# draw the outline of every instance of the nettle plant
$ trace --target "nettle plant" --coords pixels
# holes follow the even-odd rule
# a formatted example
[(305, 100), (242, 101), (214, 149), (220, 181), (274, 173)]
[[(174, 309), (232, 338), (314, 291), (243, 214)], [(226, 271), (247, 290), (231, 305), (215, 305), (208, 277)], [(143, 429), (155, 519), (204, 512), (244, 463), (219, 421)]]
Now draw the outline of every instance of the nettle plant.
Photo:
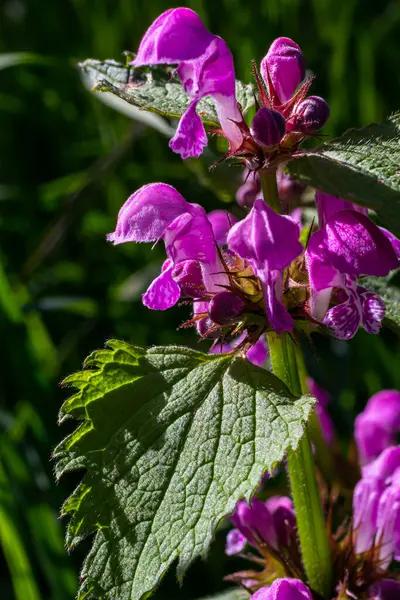
[[(86, 469), (83, 481), (64, 504), (62, 512), (70, 516), (66, 542), (70, 549), (88, 535), (96, 533), (82, 572), (80, 598), (138, 600), (149, 595), (175, 560), (180, 580), (194, 558), (205, 554), (221, 521), (228, 516), (234, 527), (227, 535), (226, 554), (242, 556), (244, 570), (226, 577), (236, 585), (231, 598), (251, 597), (255, 600), (384, 599), (400, 598), (400, 585), (393, 563), (400, 558), (400, 447), (395, 444), (400, 427), (400, 392), (384, 391), (371, 398), (354, 429), (360, 463), (347, 461), (353, 477), (342, 482), (335, 466), (334, 430), (326, 410), (327, 394), (308, 378), (301, 353), (301, 337), (314, 333), (348, 341), (360, 327), (377, 335), (383, 321), (394, 327), (400, 325), (397, 288), (390, 283), (400, 255), (400, 222), (399, 115), (394, 115), (385, 123), (351, 131), (310, 151), (301, 144), (320, 129), (329, 117), (329, 107), (321, 97), (309, 95), (313, 78), (306, 75), (304, 58), (298, 45), (287, 37), (274, 40), (259, 68), (253, 64), (255, 86), (236, 82), (232, 56), (224, 40), (210, 33), (193, 10), (181, 8), (166, 11), (147, 29), (136, 56), (126, 65), (88, 60), (81, 67), (97, 79), (97, 90), (112, 92), (135, 106), (180, 119), (169, 147), (184, 157), (199, 157), (207, 143), (207, 132), (226, 139), (229, 147), (223, 160), (243, 168), (243, 183), (236, 195), (243, 219), (221, 209), (208, 215), (202, 206), (188, 202), (169, 184), (151, 183), (134, 192), (120, 210), (115, 231), (107, 237), (113, 244), (163, 241), (167, 256), (160, 273), (143, 296), (143, 303), (152, 310), (166, 310), (180, 301), (193, 307), (188, 325), (210, 343), (210, 354), (175, 346), (144, 349), (114, 340), (85, 360), (86, 369), (66, 379), (78, 392), (61, 407), (61, 420), (71, 416), (82, 422), (55, 450), (58, 477), (73, 469)], [(285, 462), (291, 496), (272, 496), (264, 484)], [(316, 216), (303, 225), (302, 197), (315, 191)], [(245, 121), (250, 108), (254, 117)]]

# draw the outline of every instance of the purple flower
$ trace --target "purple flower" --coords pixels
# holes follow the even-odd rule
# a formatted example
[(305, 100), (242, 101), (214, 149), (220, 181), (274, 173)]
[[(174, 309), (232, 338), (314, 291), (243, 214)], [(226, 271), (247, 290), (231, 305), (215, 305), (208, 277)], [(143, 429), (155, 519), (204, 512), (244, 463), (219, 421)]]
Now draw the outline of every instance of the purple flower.
[(228, 211), (222, 210), (214, 210), (208, 214), (208, 219), (211, 224), (215, 239), (216, 243), (220, 246), (225, 246), (227, 243), (227, 238), (230, 228), (239, 220), (233, 214)]
[(292, 534), (296, 527), (296, 518), (293, 503), (289, 497), (283, 496), (273, 496), (266, 501), (265, 506), (272, 516), (277, 542), (277, 548), (288, 546), (290, 545)]
[(285, 119), (279, 112), (262, 106), (256, 113), (252, 121), (250, 129), (251, 134), (256, 142), (262, 146), (270, 147), (271, 146), (278, 145), (282, 139), (285, 133), (286, 124)]
[[(254, 345), (248, 350), (246, 354), (246, 358), (253, 364), (257, 366), (262, 367), (269, 354), (268, 348), (266, 340), (261, 336)], [(246, 334), (244, 333), (237, 337), (230, 343), (218, 344), (211, 349), (209, 353), (219, 353), (230, 352), (240, 344), (240, 343), (244, 341)]]
[(269, 90), (269, 95), (271, 99), (277, 98), (277, 104), (285, 104), (292, 96), (299, 85), (305, 77), (305, 63), (303, 55), (299, 46), (292, 40), (288, 38), (282, 37), (275, 40), (271, 45), (266, 56), (262, 59), (260, 67), (262, 76)]
[(352, 210), (360, 213), (368, 217), (368, 210), (365, 208), (334, 196), (325, 193), (317, 189), (315, 198), (318, 215), (319, 228), (321, 228), (326, 225), (327, 221), (336, 213), (345, 210)]
[(362, 469), (362, 478), (355, 487), (353, 498), (353, 522), (355, 549), (357, 554), (366, 553), (374, 547), (378, 549), (380, 568), (387, 568), (393, 558), (400, 559), (400, 446), (386, 448), (377, 459)]
[[(342, 210), (333, 214), (322, 228), (312, 235), (306, 251), (306, 259), (308, 267), (311, 293), (309, 310), (313, 317), (333, 329), (334, 335), (340, 339), (349, 339), (355, 335), (360, 324), (370, 333), (378, 333), (385, 310), (385, 305), (379, 297), (357, 285), (357, 278), (362, 275), (384, 276), (397, 267), (398, 261), (391, 242), (377, 226), (364, 215), (352, 210)], [(336, 306), (328, 310), (333, 288), (338, 288), (336, 299)]]
[(273, 329), (279, 333), (292, 330), (294, 322), (280, 300), (282, 293), (282, 274), (285, 268), (304, 250), (299, 240), (300, 227), (288, 217), (279, 215), (269, 207), (261, 200), (256, 200), (250, 213), (245, 219), (233, 226), (228, 235), (228, 247), (248, 262), (263, 284), (266, 303), (266, 312), (268, 320)]
[(373, 586), (369, 591), (371, 595), (371, 600), (395, 600), (396, 598), (400, 598), (400, 582), (394, 580), (384, 579), (378, 583)]
[(180, 293), (184, 296), (194, 298), (199, 298), (204, 296), (206, 290), (205, 287), (200, 263), (196, 260), (188, 260), (179, 263), (174, 266), (171, 274), (173, 279), (178, 285), (180, 289)]
[(316, 412), (319, 419), (322, 433), (328, 444), (333, 444), (334, 438), (334, 429), (332, 421), (328, 411), (328, 406), (330, 399), (328, 392), (318, 385), (310, 376), (307, 380), (307, 385), (312, 395), (317, 398), (318, 402), (316, 406)]
[(257, 498), (253, 498), (249, 506), (245, 500), (241, 500), (237, 503), (235, 512), (230, 516), (231, 520), (235, 526), (245, 537), (250, 544), (257, 546), (258, 542), (265, 542), (269, 544), (273, 547), (277, 547), (277, 538), (272, 515), (262, 501)]
[(400, 392), (395, 390), (383, 390), (370, 398), (364, 411), (357, 416), (355, 423), (355, 437), (357, 444), (360, 462), (363, 465), (369, 462), (375, 458), (387, 447), (395, 444), (397, 439), (397, 435), (400, 431)]
[[(119, 211), (116, 231), (108, 236), (109, 241), (118, 244), (127, 242), (156, 241), (163, 239), (169, 260), (164, 263), (161, 274), (152, 283), (143, 297), (143, 303), (150, 308), (156, 310), (167, 310), (179, 300), (181, 290), (176, 278), (180, 279), (176, 267), (186, 261), (198, 261), (201, 265), (202, 277), (207, 292), (220, 292), (220, 285), (229, 282), (223, 273), (223, 269), (216, 246), (212, 227), (203, 208), (198, 205), (188, 203), (172, 186), (158, 183), (143, 186), (129, 198)], [(185, 269), (193, 268), (192, 262)]]
[(312, 596), (308, 587), (301, 581), (297, 579), (287, 578), (279, 578), (274, 581), (271, 586), (267, 586), (259, 589), (251, 596), (250, 600), (312, 600)]
[(387, 568), (393, 559), (400, 560), (400, 468), (393, 475), (390, 485), (384, 491), (380, 497), (377, 514), (376, 542), (379, 548), (380, 567), (384, 569)]
[(377, 516), (379, 501), (382, 494), (385, 488), (384, 480), (372, 477), (370, 478), (362, 478), (356, 485), (353, 496), (353, 523), (355, 538), (355, 553), (360, 554), (366, 552), (372, 547), (377, 527)]
[(243, 208), (248, 209), (252, 208), (256, 199), (261, 193), (261, 183), (258, 175), (256, 171), (250, 171), (246, 169), (243, 172), (243, 183), (238, 189), (236, 195), (236, 199), (238, 204)]
[(247, 359), (254, 364), (261, 367), (263, 366), (269, 354), (269, 351), (266, 340), (261, 336), (257, 341), (248, 351), (246, 355)]
[(231, 519), (236, 528), (227, 535), (226, 550), (227, 555), (235, 554), (243, 550), (247, 542), (256, 547), (260, 544), (267, 544), (276, 550), (284, 546), (289, 546), (296, 523), (295, 514), (291, 498), (277, 496), (269, 498), (265, 503), (256, 498), (252, 499), (250, 505), (244, 500), (239, 501)]
[(227, 290), (223, 290), (212, 297), (209, 303), (208, 312), (210, 319), (215, 323), (222, 326), (226, 325), (233, 324), (243, 312), (245, 308), (245, 303), (241, 297)]
[(239, 553), (243, 551), (246, 545), (247, 541), (246, 537), (237, 529), (233, 529), (229, 531), (227, 536), (225, 550), (226, 555), (231, 556)]
[(132, 63), (136, 67), (163, 64), (178, 64), (176, 71), (191, 101), (180, 121), (175, 135), (170, 142), (170, 147), (184, 158), (191, 156), (198, 157), (207, 143), (207, 138), (202, 121), (196, 110), (197, 105), (201, 98), (211, 95), (214, 100), (221, 126), (231, 145), (231, 150), (236, 150), (242, 142), (242, 135), (237, 124), (243, 120), (237, 105), (235, 94), (235, 75), (232, 55), (225, 42), (221, 38), (210, 33), (195, 12), (187, 8), (177, 8), (168, 10), (158, 17), (146, 32), (140, 44), (136, 58)]

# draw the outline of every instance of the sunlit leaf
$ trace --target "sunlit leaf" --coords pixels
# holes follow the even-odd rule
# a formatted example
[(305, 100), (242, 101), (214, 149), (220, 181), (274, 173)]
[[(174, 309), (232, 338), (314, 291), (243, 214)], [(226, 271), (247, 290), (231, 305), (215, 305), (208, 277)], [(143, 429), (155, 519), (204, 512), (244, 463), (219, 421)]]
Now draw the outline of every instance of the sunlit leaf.
[(298, 177), (306, 183), (329, 194), (334, 195), (365, 206), (376, 211), (381, 219), (391, 231), (400, 235), (400, 113), (397, 113), (381, 124), (373, 124), (361, 129), (351, 129), (342, 136), (321, 146), (317, 150), (299, 155), (290, 161), (287, 168), (292, 175)]
[(67, 534), (67, 543), (71, 548), (92, 532), (97, 532), (82, 571), (81, 599), (87, 594), (106, 599), (139, 600), (156, 586), (168, 567), (177, 559), (179, 579), (194, 558), (206, 552), (219, 521), (232, 511), (238, 499), (251, 493), (257, 485), (264, 470), (273, 468), (289, 447), (296, 447), (314, 401), (310, 396), (295, 398), (279, 379), (242, 358), (229, 355), (208, 355), (185, 348), (164, 347), (145, 350), (117, 341), (110, 341), (107, 350), (95, 352), (86, 361), (87, 369), (68, 378), (65, 382), (80, 390), (62, 406), (61, 417), (74, 417), (82, 420), (81, 425), (56, 448), (57, 476), (74, 469), (86, 468), (87, 472), (81, 484), (64, 505), (63, 512), (71, 516)]
[[(179, 117), (183, 114), (190, 102), (189, 97), (185, 92), (182, 85), (177, 77), (173, 77), (173, 70), (169, 68), (138, 69), (130, 66), (121, 64), (113, 60), (100, 61), (92, 59), (88, 59), (79, 65), (85, 75), (89, 76), (95, 90), (102, 92), (110, 92), (134, 106), (168, 117)], [(217, 127), (219, 123), (214, 103), (210, 97), (206, 97), (199, 102), (197, 110), (204, 122), (209, 125)], [(241, 106), (244, 115), (254, 104), (254, 96), (252, 84), (245, 85), (237, 80), (236, 85), (237, 99)]]

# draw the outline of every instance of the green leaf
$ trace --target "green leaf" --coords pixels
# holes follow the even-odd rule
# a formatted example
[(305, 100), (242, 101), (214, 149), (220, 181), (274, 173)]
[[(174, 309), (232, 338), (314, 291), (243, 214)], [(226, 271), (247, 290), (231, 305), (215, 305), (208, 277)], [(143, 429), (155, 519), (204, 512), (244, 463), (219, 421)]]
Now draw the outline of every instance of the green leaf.
[(361, 282), (362, 286), (375, 293), (382, 298), (385, 303), (386, 307), (385, 317), (383, 323), (400, 334), (400, 298), (399, 273), (394, 274), (391, 274), (386, 277), (369, 277), (363, 278)]
[(308, 396), (295, 398), (279, 379), (242, 358), (229, 355), (208, 355), (187, 348), (162, 347), (146, 350), (118, 341), (109, 341), (107, 350), (94, 352), (85, 362), (89, 369), (71, 376), (65, 381), (79, 390), (61, 409), (61, 419), (71, 416), (83, 420), (79, 428), (62, 442), (55, 451), (57, 476), (76, 468), (86, 468), (87, 472), (81, 484), (64, 505), (63, 511), (71, 516), (67, 534), (67, 543), (71, 548), (90, 533), (97, 531), (92, 548), (83, 566), (80, 599), (92, 594), (103, 599), (138, 600), (146, 596), (159, 582), (167, 568), (177, 559), (179, 579), (194, 558), (206, 552), (219, 521), (233, 510), (237, 499), (250, 496), (265, 469), (272, 470), (289, 447), (296, 448), (315, 400)]
[[(113, 60), (100, 61), (92, 59), (88, 59), (79, 65), (85, 75), (89, 78), (95, 91), (104, 92), (111, 92), (130, 104), (148, 111), (154, 112), (163, 116), (179, 118), (185, 111), (190, 101), (177, 77), (173, 78), (173, 69), (168, 67), (144, 68), (137, 68), (119, 63)], [(206, 97), (199, 102), (197, 110), (205, 124), (218, 128), (219, 124), (214, 102), (210, 97)], [(241, 105), (244, 116), (254, 104), (253, 86), (236, 81), (236, 88), (237, 100)]]
[(342, 136), (323, 145), (313, 152), (307, 152), (292, 159), (287, 166), (289, 172), (306, 183), (329, 194), (340, 197), (375, 210), (386, 226), (399, 235), (400, 232), (400, 113), (397, 113), (381, 124), (372, 124), (360, 130), (351, 129)]

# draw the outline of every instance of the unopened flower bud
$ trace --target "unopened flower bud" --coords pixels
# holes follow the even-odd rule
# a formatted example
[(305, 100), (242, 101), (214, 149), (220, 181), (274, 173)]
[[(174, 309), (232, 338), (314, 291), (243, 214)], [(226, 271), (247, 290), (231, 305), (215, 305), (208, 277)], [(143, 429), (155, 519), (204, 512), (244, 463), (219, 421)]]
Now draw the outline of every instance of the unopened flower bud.
[(215, 323), (222, 326), (232, 324), (244, 310), (245, 304), (242, 298), (231, 292), (225, 290), (216, 294), (210, 301), (208, 310), (210, 319)]
[(201, 338), (210, 338), (215, 339), (219, 337), (219, 331), (215, 327), (215, 325), (207, 315), (197, 321), (196, 326), (197, 331)]
[(172, 277), (176, 283), (180, 286), (181, 292), (185, 297), (198, 298), (204, 295), (205, 290), (200, 263), (195, 260), (187, 260), (177, 264), (172, 271)]
[[(305, 76), (305, 63), (303, 55), (300, 48), (292, 39), (281, 37), (272, 42), (267, 54), (261, 62), (261, 74), (269, 90), (269, 94), (272, 101), (276, 95), (281, 104), (286, 103), (291, 97)], [(271, 83), (274, 89), (271, 89)]]
[(252, 136), (257, 143), (263, 146), (271, 146), (279, 144), (285, 133), (286, 126), (285, 119), (279, 112), (262, 106), (257, 112), (253, 119), (250, 129)]
[(288, 131), (298, 131), (306, 133), (316, 131), (322, 128), (328, 120), (330, 115), (330, 109), (328, 104), (323, 98), (316, 96), (309, 96), (296, 106), (294, 113), (287, 123), (287, 127)]

